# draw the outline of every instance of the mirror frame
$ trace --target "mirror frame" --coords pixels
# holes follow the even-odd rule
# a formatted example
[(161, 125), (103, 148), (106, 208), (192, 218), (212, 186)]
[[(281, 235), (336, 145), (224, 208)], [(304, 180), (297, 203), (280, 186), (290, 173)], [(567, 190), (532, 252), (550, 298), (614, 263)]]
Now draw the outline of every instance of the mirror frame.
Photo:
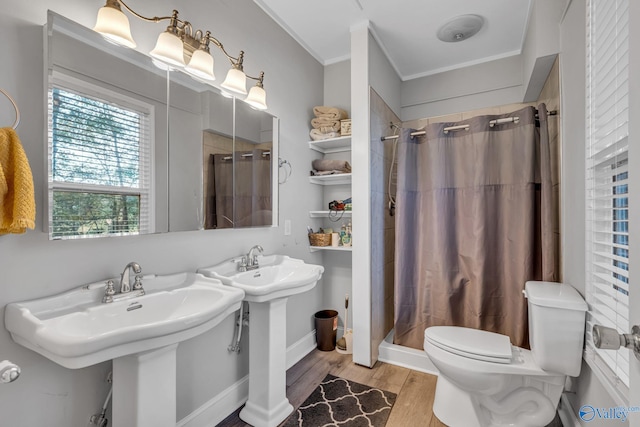
[[(44, 27), (45, 32), (44, 37), (45, 56), (44, 65), (44, 87), (48, 89), (54, 64), (50, 39), (54, 32), (59, 32), (118, 58), (131, 63), (167, 80), (166, 105), (167, 111), (166, 140), (160, 148), (166, 158), (166, 162), (155, 161), (155, 169), (166, 168), (166, 184), (155, 188), (155, 193), (165, 198), (166, 222), (156, 225), (156, 229), (147, 234), (165, 233), (170, 232), (204, 230), (204, 195), (203, 180), (204, 168), (200, 166), (199, 194), (201, 202), (199, 209), (192, 213), (196, 218), (197, 227), (181, 229), (172, 226), (171, 187), (177, 184), (172, 182), (171, 175), (178, 172), (171, 169), (171, 152), (174, 145), (170, 132), (172, 102), (170, 88), (171, 84), (180, 84), (198, 92), (209, 91), (217, 96), (224, 96), (218, 88), (180, 72), (172, 72), (160, 69), (153, 65), (150, 57), (137, 50), (120, 48), (114, 45), (113, 49), (109, 48), (108, 42), (92, 30), (50, 10), (47, 14), (47, 23)], [(256, 228), (277, 227), (279, 223), (279, 166), (279, 118), (265, 111), (273, 120), (273, 144), (271, 165), (272, 223)], [(43, 215), (43, 231), (49, 234), (50, 228), (49, 220), (50, 214), (48, 182), (45, 188), (45, 203), (47, 215)], [(242, 101), (233, 96), (232, 113), (232, 138), (235, 144), (239, 124), (236, 117), (236, 102)], [(48, 130), (45, 126), (45, 143), (48, 151)], [(45, 116), (47, 111), (47, 89), (45, 93)], [(202, 165), (203, 152), (200, 150), (199, 164)], [(105, 235), (91, 237), (118, 237), (118, 235)], [(48, 169), (45, 174), (45, 180), (49, 175)], [(234, 189), (236, 176), (234, 167)], [(233, 227), (243, 229), (252, 227)], [(203, 125), (202, 130), (207, 127)]]

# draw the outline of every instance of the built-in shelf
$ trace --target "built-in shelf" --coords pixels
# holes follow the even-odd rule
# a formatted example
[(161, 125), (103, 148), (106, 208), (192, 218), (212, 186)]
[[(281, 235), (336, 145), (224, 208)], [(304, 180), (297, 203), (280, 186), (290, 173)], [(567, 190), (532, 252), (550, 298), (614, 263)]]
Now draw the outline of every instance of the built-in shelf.
[(352, 211), (310, 211), (308, 215), (312, 218), (323, 218), (332, 217), (330, 218), (339, 217), (343, 217), (348, 218), (352, 216)]
[(309, 148), (324, 154), (349, 151), (351, 150), (351, 136), (345, 136), (336, 138), (314, 141), (308, 141)]
[(332, 246), (310, 246), (310, 251), (313, 252), (321, 250), (330, 251), (339, 251), (350, 252), (352, 251), (352, 247), (348, 247), (340, 246), (336, 247)]
[(338, 185), (351, 184), (352, 174), (350, 173), (345, 173), (343, 174), (338, 174), (315, 176), (310, 176), (309, 181), (314, 184), (323, 185)]

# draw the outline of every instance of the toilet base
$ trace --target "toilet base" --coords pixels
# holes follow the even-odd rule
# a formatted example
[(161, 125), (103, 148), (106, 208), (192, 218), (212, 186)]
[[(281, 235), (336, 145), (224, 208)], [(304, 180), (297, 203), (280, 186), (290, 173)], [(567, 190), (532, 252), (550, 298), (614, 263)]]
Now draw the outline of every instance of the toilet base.
[(433, 412), (440, 421), (450, 427), (484, 427), (481, 424), (470, 394), (460, 389), (443, 376), (439, 375), (437, 380), (435, 396), (433, 407)]
[(562, 376), (544, 378), (550, 381), (542, 381), (538, 378), (525, 376), (512, 376), (506, 388), (497, 395), (489, 395), (465, 391), (450, 381), (445, 376), (439, 375), (437, 383), (433, 411), (437, 418), (450, 427), (504, 427), (508, 426), (531, 427), (545, 426), (553, 420), (563, 388), (564, 380)]

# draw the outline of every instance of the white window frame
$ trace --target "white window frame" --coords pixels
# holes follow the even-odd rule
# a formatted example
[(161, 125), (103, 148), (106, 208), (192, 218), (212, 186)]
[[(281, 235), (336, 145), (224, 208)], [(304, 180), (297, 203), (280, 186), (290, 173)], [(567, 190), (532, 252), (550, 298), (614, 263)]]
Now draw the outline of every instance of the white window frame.
[[(613, 277), (613, 273), (625, 276), (628, 282), (630, 266), (629, 258), (623, 259), (613, 253), (614, 248), (619, 247), (613, 236), (617, 234), (613, 227), (617, 220), (613, 216), (614, 200), (621, 198), (612, 188), (621, 184), (631, 186), (632, 180), (614, 181), (613, 177), (628, 170), (628, 165), (618, 168), (614, 166), (628, 160), (629, 130), (629, 73), (628, 68), (629, 46), (629, 0), (587, 0), (587, 14), (586, 137), (586, 243), (586, 298), (589, 305), (586, 333), (585, 360), (610, 394), (619, 405), (628, 405), (629, 389), (629, 364), (630, 352), (624, 348), (616, 351), (595, 349), (590, 331), (595, 323), (614, 328), (621, 333), (629, 332), (629, 294), (629, 285)], [(594, 7), (600, 8), (604, 19), (597, 21), (606, 23), (605, 29), (594, 28)], [(627, 263), (628, 270), (616, 268), (615, 261)], [(626, 19), (619, 20), (618, 9), (626, 12)], [(627, 223), (633, 228), (627, 205)], [(593, 52), (592, 44), (601, 47), (601, 51)], [(598, 37), (610, 43), (600, 43)], [(629, 245), (627, 240), (626, 250), (628, 257)], [(614, 289), (614, 282), (622, 291)], [(630, 191), (624, 197), (628, 202)]]
[[(117, 92), (109, 88), (100, 86), (58, 71), (54, 69), (49, 79), (46, 104), (48, 117), (47, 136), (48, 191), (47, 216), (48, 220), (47, 224), (49, 239), (64, 240), (104, 237), (124, 236), (155, 233), (155, 109), (153, 105), (140, 99)], [(139, 188), (129, 188), (81, 183), (74, 183), (54, 181), (53, 176), (53, 138), (51, 125), (52, 121), (52, 92), (54, 87), (62, 89), (88, 97), (136, 111), (146, 116), (147, 123), (145, 131), (148, 136), (145, 140), (147, 147), (140, 147), (148, 150), (147, 155), (141, 154), (140, 158), (148, 161), (141, 160), (140, 166), (141, 181), (146, 181), (146, 187), (143, 183)], [(138, 233), (124, 233), (92, 234), (58, 237), (53, 238), (53, 190), (66, 190), (107, 194), (140, 195), (140, 229)]]

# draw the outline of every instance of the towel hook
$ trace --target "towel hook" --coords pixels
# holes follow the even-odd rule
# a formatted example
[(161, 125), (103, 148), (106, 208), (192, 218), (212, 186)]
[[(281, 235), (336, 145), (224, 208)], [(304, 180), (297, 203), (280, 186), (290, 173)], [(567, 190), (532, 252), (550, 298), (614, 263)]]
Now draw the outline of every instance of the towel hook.
[(13, 129), (16, 129), (20, 122), (20, 114), (19, 109), (16, 102), (15, 101), (6, 91), (0, 88), (0, 92), (6, 96), (12, 104), (15, 110), (16, 116), (15, 122), (12, 126)]

